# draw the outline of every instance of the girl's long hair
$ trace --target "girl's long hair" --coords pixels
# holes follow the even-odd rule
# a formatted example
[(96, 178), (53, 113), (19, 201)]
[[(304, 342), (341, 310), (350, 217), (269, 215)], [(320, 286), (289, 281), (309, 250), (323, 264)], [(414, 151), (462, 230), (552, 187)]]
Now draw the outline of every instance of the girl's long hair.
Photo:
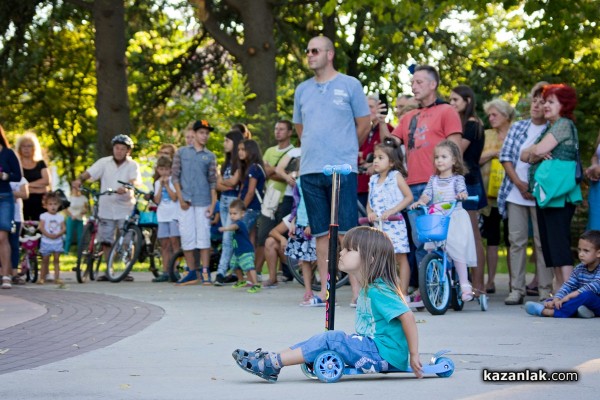
[(403, 295), (400, 288), (400, 279), (397, 271), (394, 248), (390, 238), (387, 234), (375, 228), (363, 226), (350, 229), (344, 237), (342, 244), (342, 248), (358, 251), (360, 256), (363, 281), (359, 283), (363, 289), (374, 284), (376, 280), (380, 278), (398, 293), (403, 300)]
[(471, 87), (464, 85), (459, 85), (451, 90), (458, 95), (467, 103), (464, 111), (460, 115), (462, 124), (463, 132), (464, 134), (467, 122), (471, 119), (475, 119), (479, 123), (478, 138), (481, 138), (483, 134), (483, 124), (480, 119), (477, 115), (476, 110), (476, 99), (475, 94)]
[(0, 145), (5, 148), (10, 148), (10, 146), (5, 134), (3, 127), (0, 124)]
[(254, 163), (260, 165), (264, 172), (264, 165), (260, 148), (257, 142), (251, 139), (249, 139), (242, 142), (244, 146), (246, 154), (246, 159), (241, 161), (241, 175), (244, 181), (248, 177), (249, 169)]
[(229, 164), (231, 167), (231, 174), (233, 175), (240, 167), (240, 162), (238, 154), (238, 144), (244, 140), (243, 133), (236, 129), (233, 129), (226, 134), (225, 137), (233, 142), (232, 152), (225, 153), (225, 160), (221, 167), (221, 175), (223, 175)]
[(391, 166), (392, 164), (391, 170), (396, 170), (400, 172), (403, 177), (407, 178), (407, 172), (404, 166), (403, 157), (400, 146), (399, 148), (394, 141), (386, 141), (375, 146), (375, 150), (379, 150), (388, 156)]
[[(444, 140), (435, 146), (434, 154), (435, 156), (435, 151), (439, 148), (445, 148), (449, 150), (451, 154), (454, 159), (454, 163), (452, 169), (453, 174), (458, 175), (464, 175), (468, 173), (468, 169), (464, 162), (460, 149), (457, 144), (452, 141), (448, 140)], [(435, 158), (434, 160), (434, 168), (436, 172), (436, 175), (439, 175), (439, 172), (435, 166)]]

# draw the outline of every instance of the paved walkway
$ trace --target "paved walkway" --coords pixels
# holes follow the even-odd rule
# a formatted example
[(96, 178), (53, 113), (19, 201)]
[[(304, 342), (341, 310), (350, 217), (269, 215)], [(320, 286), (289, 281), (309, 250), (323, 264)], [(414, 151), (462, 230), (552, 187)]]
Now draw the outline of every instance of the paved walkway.
[[(297, 367), (284, 368), (278, 384), (270, 384), (239, 369), (232, 360), (231, 353), (235, 348), (279, 350), (324, 330), (324, 308), (298, 308), (303, 292), (299, 284), (289, 284), (253, 295), (227, 287), (175, 287), (169, 284), (151, 284), (149, 273), (137, 273), (135, 282), (78, 284), (66, 273), (67, 287), (61, 290), (49, 285), (42, 287), (33, 285), (0, 292), (0, 369), (0, 394), (6, 399), (231, 399), (248, 398), (325, 399), (359, 398), (363, 399), (435, 397), (447, 399), (562, 399), (566, 398), (595, 399), (600, 389), (600, 350), (598, 337), (600, 319), (584, 320), (579, 319), (563, 320), (535, 318), (527, 315), (521, 306), (506, 307), (502, 302), (506, 294), (506, 275), (497, 279), (498, 293), (491, 296), (489, 311), (484, 313), (473, 303), (468, 303), (462, 312), (448, 311), (445, 315), (434, 317), (425, 312), (417, 313), (421, 359), (425, 363), (437, 350), (449, 348), (456, 367), (455, 375), (447, 379), (431, 378), (416, 381), (410, 374), (376, 375), (344, 378), (338, 383), (329, 385), (307, 379)], [(580, 381), (572, 383), (483, 383), (482, 372), (486, 368), (496, 370), (542, 369), (549, 371), (578, 371)], [(11, 304), (7, 297), (18, 299), (15, 308), (27, 306), (26, 299), (49, 311), (24, 322), (2, 329), (7, 309)], [(339, 306), (336, 310), (336, 329), (353, 330), (354, 310), (348, 307), (351, 295), (348, 287), (338, 291)]]
[[(16, 287), (9, 292), (18, 300), (11, 304), (22, 311), (21, 316), (30, 320), (15, 324), (1, 331), (0, 344), (3, 353), (0, 360), (0, 374), (36, 367), (79, 355), (100, 348), (105, 347), (142, 330), (162, 317), (164, 312), (161, 308), (145, 303), (107, 295), (58, 290), (33, 290), (28, 287)], [(5, 308), (11, 306), (3, 302)], [(40, 316), (40, 307), (44, 312)]]

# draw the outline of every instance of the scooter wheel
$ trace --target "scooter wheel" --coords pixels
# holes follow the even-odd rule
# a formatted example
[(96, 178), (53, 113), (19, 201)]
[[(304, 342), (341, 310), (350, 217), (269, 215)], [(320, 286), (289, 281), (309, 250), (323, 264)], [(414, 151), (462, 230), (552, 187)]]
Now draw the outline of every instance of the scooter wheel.
[(324, 351), (318, 355), (313, 364), (313, 370), (317, 378), (321, 381), (327, 383), (333, 383), (338, 381), (342, 377), (345, 364), (340, 355), (334, 351)]
[(301, 369), (305, 376), (310, 379), (318, 379), (314, 371), (313, 367), (308, 364), (304, 363), (305, 364), (301, 364)]
[(453, 374), (455, 367), (455, 366), (453, 362), (450, 358), (445, 357), (441, 357), (436, 360), (435, 364), (439, 364), (443, 362), (447, 363), (446, 370), (446, 371), (435, 374), (440, 377), (449, 377)]
[(481, 309), (481, 311), (487, 311), (488, 309), (488, 299), (487, 295), (483, 294), (482, 293), (479, 297), (479, 301)]

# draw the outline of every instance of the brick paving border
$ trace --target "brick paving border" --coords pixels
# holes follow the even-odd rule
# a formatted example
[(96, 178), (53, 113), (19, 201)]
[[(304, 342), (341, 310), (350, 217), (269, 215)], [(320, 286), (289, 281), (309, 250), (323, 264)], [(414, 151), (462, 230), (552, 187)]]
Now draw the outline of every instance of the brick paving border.
[(5, 329), (0, 331), (0, 349), (6, 352), (0, 355), (0, 375), (10, 372), (33, 368), (79, 355), (90, 351), (108, 346), (142, 330), (163, 317), (164, 312), (162, 308), (142, 302), (102, 294), (55, 290), (32, 290), (24, 288), (13, 287), (10, 293), (3, 293), (42, 305), (47, 309), (47, 313), (37, 318)]

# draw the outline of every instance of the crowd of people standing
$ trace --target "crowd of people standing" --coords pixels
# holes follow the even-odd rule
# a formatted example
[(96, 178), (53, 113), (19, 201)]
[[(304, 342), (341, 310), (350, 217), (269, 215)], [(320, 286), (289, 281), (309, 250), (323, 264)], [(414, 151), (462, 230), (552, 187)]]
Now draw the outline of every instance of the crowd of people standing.
[[(588, 229), (599, 230), (600, 135), (589, 168), (579, 171), (579, 141), (573, 113), (577, 103), (575, 90), (567, 85), (538, 82), (529, 93), (529, 117), (517, 121), (514, 107), (498, 97), (482, 105), (491, 129), (485, 130), (473, 89), (466, 85), (453, 87), (447, 103), (439, 97), (440, 76), (435, 68), (425, 65), (416, 67), (411, 81), (413, 95), (400, 95), (396, 100), (397, 127), (387, 121), (387, 102), (381, 93), (365, 96), (361, 82), (334, 69), (335, 46), (327, 37), (313, 37), (306, 50), (308, 65), (315, 75), (298, 86), (294, 96), (293, 120), (277, 120), (273, 128), (276, 145), (263, 152), (244, 125), (238, 124), (223, 136), (224, 163), (218, 168), (215, 154), (206, 147), (214, 128), (207, 120), (199, 120), (187, 126), (185, 146), (163, 145), (159, 151), (153, 185), (155, 201), (158, 205), (158, 235), (166, 261), (181, 247), (190, 271), (175, 283), (181, 287), (198, 283), (219, 286), (231, 283), (252, 293), (278, 286), (278, 267), (285, 280), (291, 280), (286, 255), (307, 263), (316, 261), (319, 276), (327, 276), (328, 236), (332, 180), (321, 173), (326, 164), (351, 164), (351, 173), (342, 177), (338, 220), (340, 240), (358, 222), (358, 207), (365, 207), (370, 221), (383, 220), (383, 228), (393, 241), (404, 295), (408, 304), (415, 305), (415, 296), (408, 296), (420, 261), (426, 252), (416, 233), (415, 214), (407, 211), (417, 205), (477, 195), (480, 200), (459, 205), (454, 224), (467, 246), (449, 254), (457, 265), (464, 301), (494, 291), (500, 243), (507, 247), (511, 290), (504, 304), (521, 305), (527, 295), (536, 294), (541, 302), (549, 299), (568, 280), (574, 267), (571, 245), (571, 220), (582, 197), (579, 182), (586, 177), (590, 183)], [(14, 280), (11, 269), (18, 260), (10, 250), (21, 220), (43, 221), (49, 209), (43, 200), (51, 188), (50, 175), (35, 134), (27, 133), (18, 138), (14, 153), (2, 134), (1, 195), (0, 247), (3, 287), (8, 288)], [(102, 190), (113, 187), (117, 194), (100, 199), (100, 236), (107, 251), (118, 228), (135, 203), (132, 193), (117, 182), (141, 183), (139, 165), (132, 159), (133, 140), (124, 134), (113, 138), (113, 154), (97, 161), (72, 183), (72, 204), (56, 232), (41, 231), (47, 238), (67, 232), (67, 241), (59, 244), (67, 252), (73, 236), (78, 237), (87, 208), (77, 189), (84, 180), (100, 180)], [(222, 235), (221, 256), (216, 274), (210, 274), (211, 226), (220, 221)], [(323, 306), (327, 288), (323, 278), (317, 293), (307, 287), (301, 306)], [(529, 237), (533, 238), (536, 274), (529, 286), (525, 280)], [(15, 198), (23, 199), (23, 217), (13, 217)], [(351, 277), (353, 307), (360, 293), (360, 284)], [(261, 284), (258, 279), (266, 260), (269, 278)], [(302, 270), (308, 280), (313, 269), (306, 265)], [(169, 281), (166, 269), (156, 282)], [(404, 215), (403, 221), (391, 221), (393, 215)]]

